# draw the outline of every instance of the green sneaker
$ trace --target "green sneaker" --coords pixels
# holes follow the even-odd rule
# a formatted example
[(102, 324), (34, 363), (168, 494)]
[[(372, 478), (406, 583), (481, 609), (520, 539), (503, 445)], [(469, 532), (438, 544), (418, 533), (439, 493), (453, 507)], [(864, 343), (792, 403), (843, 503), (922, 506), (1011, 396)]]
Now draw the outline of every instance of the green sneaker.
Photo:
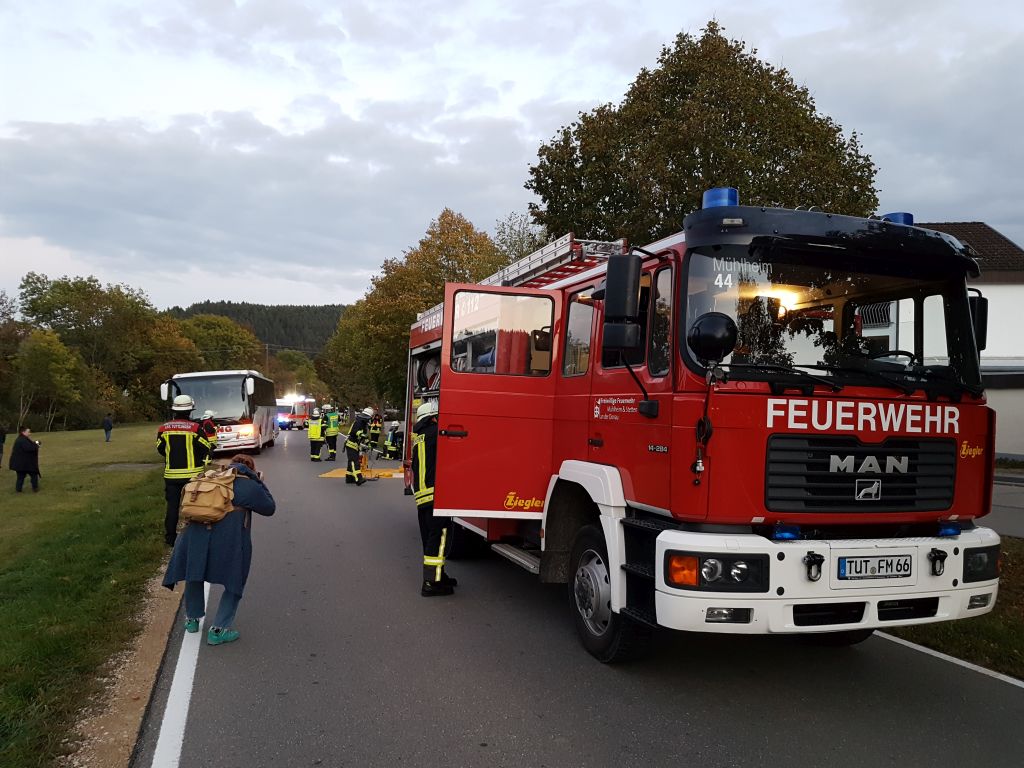
[(199, 619), (187, 619), (185, 623), (185, 631), (188, 633), (194, 633), (198, 632), (199, 628)]
[(235, 641), (239, 638), (240, 634), (238, 631), (230, 629), (212, 628), (208, 631), (207, 642), (210, 645), (216, 645), (228, 643)]

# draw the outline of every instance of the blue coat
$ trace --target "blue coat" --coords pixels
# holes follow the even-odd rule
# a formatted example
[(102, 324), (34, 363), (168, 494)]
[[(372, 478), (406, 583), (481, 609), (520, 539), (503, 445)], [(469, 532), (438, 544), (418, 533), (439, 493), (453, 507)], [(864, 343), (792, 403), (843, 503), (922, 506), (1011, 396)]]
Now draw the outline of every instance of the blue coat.
[(231, 464), (238, 474), (233, 485), (235, 510), (215, 524), (188, 524), (176, 541), (163, 582), (164, 586), (172, 590), (178, 581), (202, 581), (223, 585), (226, 590), (239, 595), (243, 593), (250, 567), (252, 554), (251, 533), (251, 511), (266, 516), (274, 515), (276, 504), (270, 492), (253, 471), (243, 465)]

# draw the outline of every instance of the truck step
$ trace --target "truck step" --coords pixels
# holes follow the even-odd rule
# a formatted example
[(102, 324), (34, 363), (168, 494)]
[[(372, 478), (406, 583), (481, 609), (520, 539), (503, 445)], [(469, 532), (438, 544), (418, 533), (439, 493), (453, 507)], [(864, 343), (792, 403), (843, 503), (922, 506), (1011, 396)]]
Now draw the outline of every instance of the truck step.
[(677, 530), (679, 526), (674, 522), (667, 520), (662, 520), (655, 518), (622, 518), (621, 522), (624, 527), (638, 531), (656, 535), (666, 530)]
[(655, 577), (654, 569), (653, 566), (647, 564), (631, 563), (625, 563), (621, 565), (622, 570), (628, 573), (653, 581)]
[(541, 561), (539, 557), (532, 552), (524, 550), (507, 543), (498, 542), (491, 545), (492, 550), (528, 571), (534, 574), (539, 574)]
[(654, 628), (658, 627), (656, 616), (653, 611), (635, 607), (628, 606), (623, 608), (620, 613), (624, 616), (643, 625)]

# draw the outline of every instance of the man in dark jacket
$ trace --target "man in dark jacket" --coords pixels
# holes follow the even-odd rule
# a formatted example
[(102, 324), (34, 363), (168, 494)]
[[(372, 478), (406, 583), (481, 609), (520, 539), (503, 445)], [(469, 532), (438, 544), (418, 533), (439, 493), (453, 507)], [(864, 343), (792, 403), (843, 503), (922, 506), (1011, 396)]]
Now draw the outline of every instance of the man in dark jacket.
[(458, 582), (445, 573), (445, 552), (448, 545), (450, 517), (434, 517), (434, 486), (436, 470), (438, 425), (436, 400), (422, 404), (416, 411), (412, 453), (413, 488), (423, 546), (423, 582), (421, 588), (422, 597), (451, 595)]
[(7, 433), (5, 424), (0, 423), (0, 469), (2, 469), (2, 461)]
[(111, 434), (113, 427), (113, 422), (111, 414), (107, 413), (102, 422), (102, 426), (105, 436), (105, 442), (110, 442), (111, 438)]
[(19, 435), (12, 448), (9, 467), (17, 473), (15, 490), (20, 493), (23, 489), (24, 481), (27, 475), (30, 479), (33, 492), (37, 492), (39, 488), (39, 478), (40, 474), (38, 461), (39, 443), (31, 439), (31, 430), (26, 426), (20, 426)]

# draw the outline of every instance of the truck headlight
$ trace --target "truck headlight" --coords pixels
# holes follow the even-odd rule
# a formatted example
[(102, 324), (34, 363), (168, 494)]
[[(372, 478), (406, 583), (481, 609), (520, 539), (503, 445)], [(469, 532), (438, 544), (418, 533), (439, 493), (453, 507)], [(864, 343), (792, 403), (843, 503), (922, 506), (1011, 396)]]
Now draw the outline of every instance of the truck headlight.
[(973, 548), (964, 548), (963, 583), (968, 583), (996, 579), (999, 575), (999, 545), (985, 547)]
[(770, 579), (770, 559), (768, 554), (745, 554), (740, 558), (734, 554), (691, 552), (666, 550), (664, 560), (664, 578), (667, 586), (688, 590), (703, 590), (718, 592), (768, 592)]

